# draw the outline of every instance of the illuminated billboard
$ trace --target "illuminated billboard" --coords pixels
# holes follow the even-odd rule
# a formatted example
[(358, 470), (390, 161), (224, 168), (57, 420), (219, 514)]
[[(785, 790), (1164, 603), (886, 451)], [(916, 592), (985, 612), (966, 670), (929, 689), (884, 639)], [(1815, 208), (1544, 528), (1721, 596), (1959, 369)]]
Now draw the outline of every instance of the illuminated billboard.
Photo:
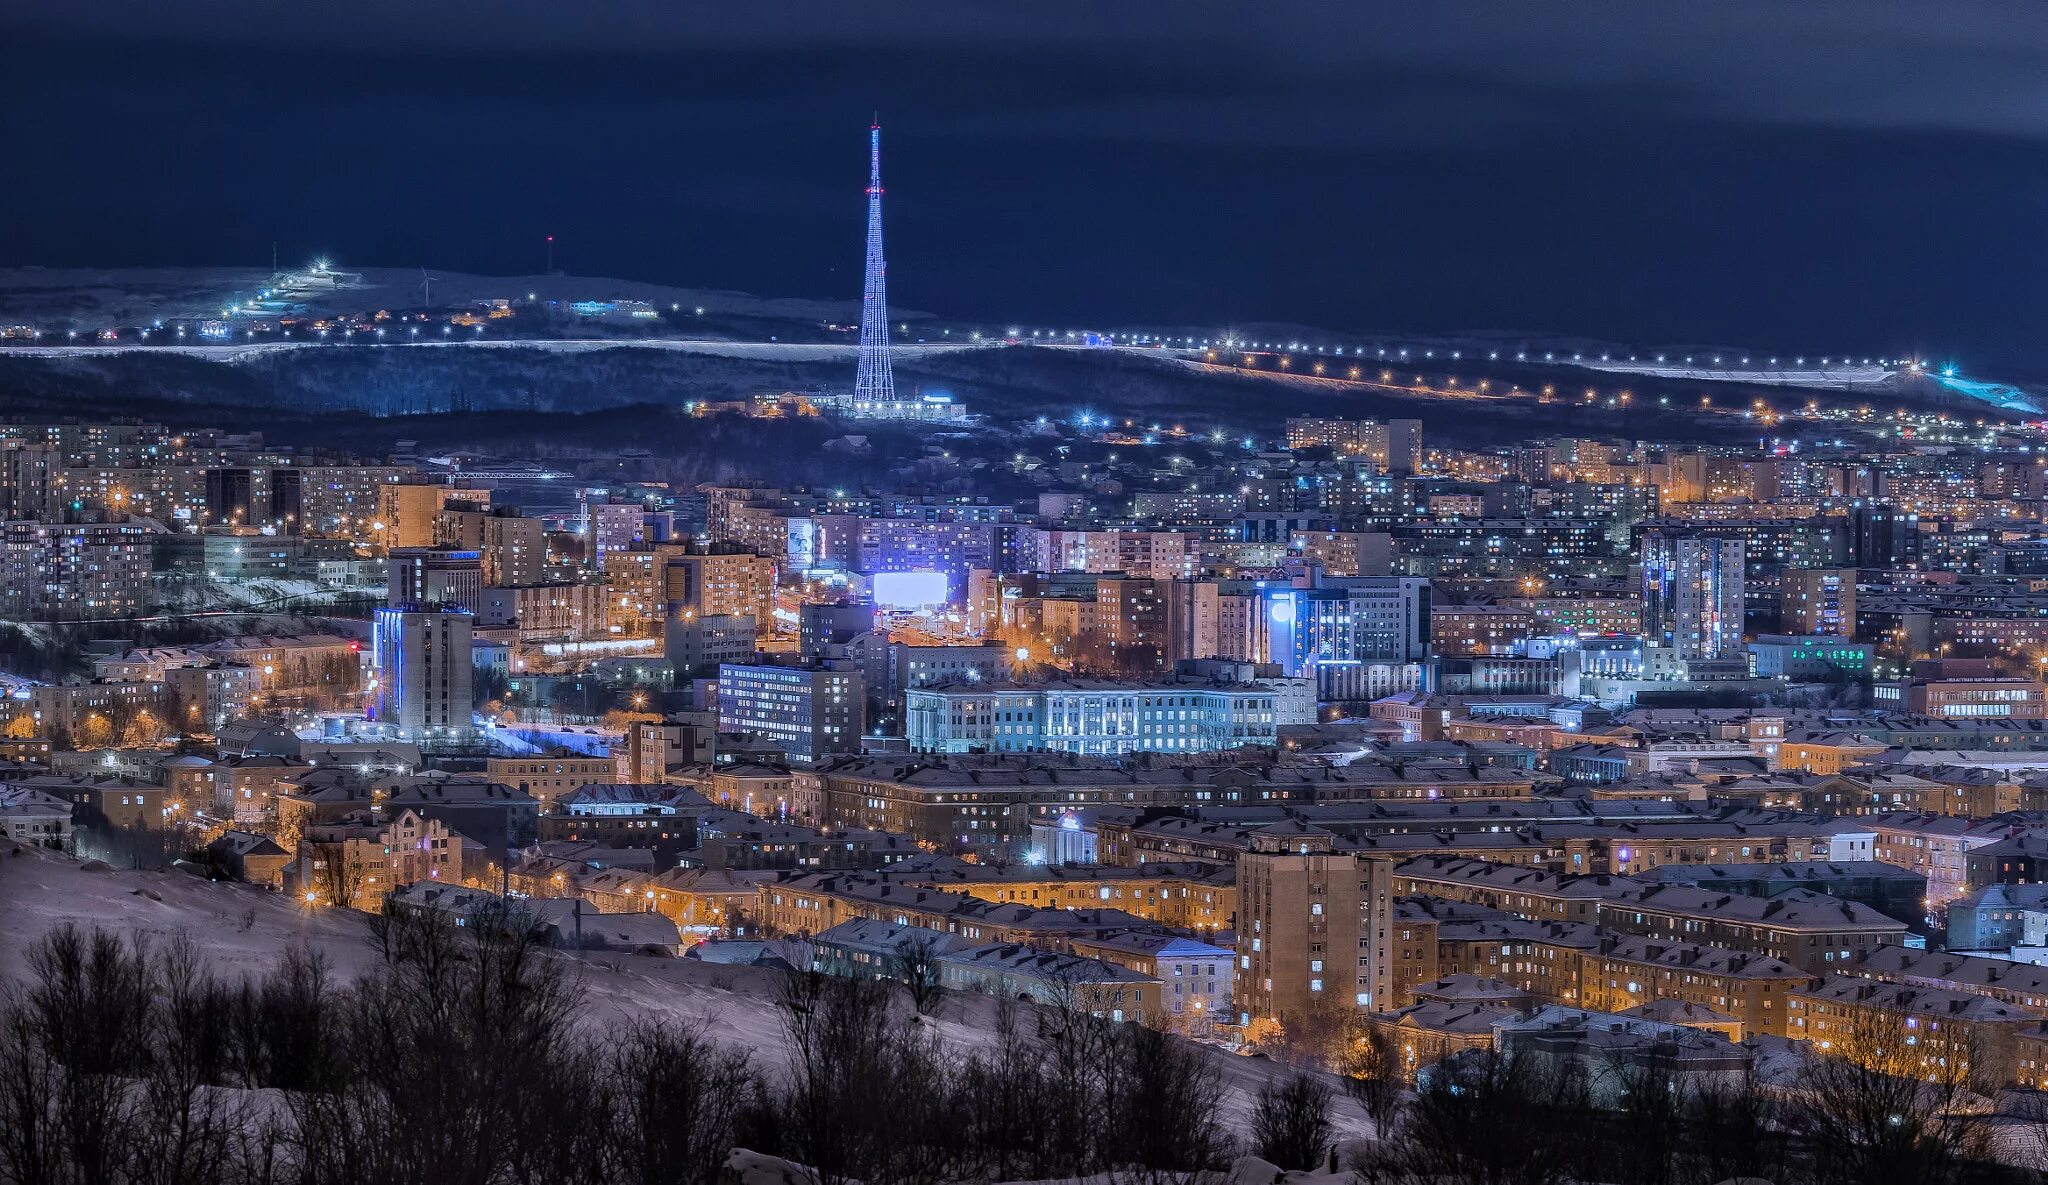
[(907, 609), (946, 603), (949, 598), (949, 583), (946, 574), (938, 571), (919, 570), (876, 573), (871, 578), (873, 599), (877, 605), (888, 608)]

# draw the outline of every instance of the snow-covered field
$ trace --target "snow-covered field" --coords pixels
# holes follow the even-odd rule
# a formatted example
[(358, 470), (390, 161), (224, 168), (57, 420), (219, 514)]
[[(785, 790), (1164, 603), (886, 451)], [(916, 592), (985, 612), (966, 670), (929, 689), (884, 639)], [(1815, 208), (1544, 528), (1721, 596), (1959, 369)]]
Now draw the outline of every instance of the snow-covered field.
[[(230, 979), (269, 972), (289, 946), (302, 945), (323, 954), (337, 979), (350, 980), (371, 971), (377, 959), (362, 915), (331, 909), (309, 910), (283, 895), (243, 885), (211, 883), (180, 872), (88, 871), (72, 857), (0, 841), (0, 976), (17, 974), (27, 950), (49, 930), (65, 923), (101, 928), (157, 945), (183, 935), (192, 941), (217, 975)], [(759, 1067), (773, 1072), (785, 1065), (780, 1021), (773, 1003), (777, 971), (644, 956), (595, 953), (578, 958), (586, 1000), (584, 1020), (599, 1031), (633, 1018), (659, 1016), (689, 1022), (714, 1042), (750, 1051)], [(1266, 1060), (1218, 1053), (1217, 1058), (1226, 1082), (1225, 1120), (1242, 1131), (1254, 1095), (1285, 1068)], [(941, 1038), (962, 1050), (990, 1045), (993, 1000), (950, 994), (938, 1022)], [(1339, 1102), (1338, 1127), (1347, 1138), (1369, 1133), (1370, 1123), (1347, 1098)]]
[(1900, 373), (1892, 368), (1874, 365), (1864, 366), (1759, 368), (1690, 366), (1610, 361), (1584, 360), (1573, 364), (1591, 370), (1677, 380), (1791, 386), (1820, 389), (1859, 390), (1882, 387)]
[[(704, 309), (706, 315), (844, 321), (858, 317), (857, 293), (842, 301), (761, 297), (733, 291), (696, 289), (613, 278), (549, 275), (491, 277), (420, 268), (367, 268), (348, 273), (361, 281), (328, 291), (297, 292), (292, 296), (314, 314), (422, 306), (429, 292), (435, 306), (452, 307), (479, 301), (536, 299), (541, 301), (638, 300), (663, 308)], [(200, 320), (219, 317), (224, 306), (254, 297), (272, 280), (270, 271), (259, 268), (66, 268), (0, 267), (0, 324), (68, 325), (93, 328), (149, 324), (157, 320)], [(892, 307), (892, 318), (919, 321), (930, 314)]]

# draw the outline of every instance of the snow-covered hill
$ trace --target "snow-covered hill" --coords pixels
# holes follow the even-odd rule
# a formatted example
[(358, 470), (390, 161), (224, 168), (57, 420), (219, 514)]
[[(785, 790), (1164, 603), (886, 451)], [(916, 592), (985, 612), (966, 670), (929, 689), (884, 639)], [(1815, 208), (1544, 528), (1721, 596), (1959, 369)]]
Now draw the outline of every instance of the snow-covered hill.
[[(541, 301), (644, 301), (660, 309), (704, 310), (705, 315), (807, 321), (857, 321), (858, 301), (853, 293), (845, 300), (761, 297), (745, 293), (596, 277), (541, 275), (491, 277), (420, 268), (369, 268), (347, 274), (351, 280), (326, 291), (295, 291), (292, 298), (314, 315), (428, 305), (456, 308), (476, 301), (537, 299)], [(0, 267), (0, 323), (92, 328), (214, 318), (231, 305), (254, 298), (272, 281), (272, 272), (258, 268), (68, 268)], [(897, 320), (923, 320), (930, 314), (899, 308), (890, 311)]]
[[(377, 960), (363, 915), (332, 909), (308, 909), (284, 895), (244, 885), (209, 882), (184, 873), (113, 870), (0, 838), (0, 977), (16, 974), (28, 949), (53, 928), (66, 923), (102, 929), (155, 945), (182, 935), (190, 938), (216, 975), (231, 979), (268, 972), (294, 944), (322, 953), (337, 979), (352, 980), (370, 971)], [(594, 953), (577, 959), (586, 1001), (582, 1018), (592, 1027), (605, 1030), (630, 1017), (663, 1016), (689, 1022), (715, 1043), (748, 1050), (758, 1066), (774, 1071), (785, 1065), (781, 1022), (773, 1002), (778, 971), (711, 965), (694, 960)], [(1241, 1130), (1256, 1092), (1285, 1068), (1264, 1059), (1239, 1057), (1214, 1052), (1226, 1083), (1225, 1113)], [(942, 1039), (964, 1049), (991, 1043), (993, 1000), (950, 994), (938, 1022)], [(1343, 1135), (1364, 1135), (1371, 1127), (1353, 1102), (1339, 1103), (1338, 1122)]]

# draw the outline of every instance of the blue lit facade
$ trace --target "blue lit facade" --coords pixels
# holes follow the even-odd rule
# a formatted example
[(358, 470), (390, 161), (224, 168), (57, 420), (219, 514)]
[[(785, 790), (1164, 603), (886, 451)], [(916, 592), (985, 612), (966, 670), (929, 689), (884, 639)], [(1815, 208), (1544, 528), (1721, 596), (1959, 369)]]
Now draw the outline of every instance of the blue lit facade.
[(856, 672), (728, 662), (718, 668), (719, 731), (740, 732), (767, 738), (782, 748), (791, 762), (810, 763), (832, 754), (857, 751), (863, 729), (865, 699), (862, 680)]
[(1868, 644), (1849, 641), (1838, 636), (1808, 636), (1762, 635), (1748, 645), (1754, 675), (1763, 678), (1783, 678), (1794, 681), (1823, 680), (1833, 678), (1861, 679), (1869, 673), (1873, 648)]
[(1265, 644), (1264, 660), (1279, 665), (1286, 676), (1317, 679), (1319, 694), (1326, 700), (1366, 699), (1418, 688), (1431, 634), (1431, 592), (1428, 580), (1405, 577), (1354, 577), (1327, 579), (1323, 588), (1275, 586), (1259, 590)]
[(372, 692), (368, 705), (369, 718), (389, 726), (399, 740), (465, 736), (473, 729), (472, 702), (474, 660), (471, 652), (474, 617), (462, 611), (385, 606), (374, 611), (372, 647)]
[(1115, 756), (1135, 752), (1193, 753), (1275, 743), (1280, 724), (1306, 723), (1314, 719), (1313, 691), (1305, 681), (1274, 680), (1229, 687), (1113, 684), (1033, 686), (993, 685), (909, 689), (904, 693), (906, 737), (914, 752), (1060, 752), (1093, 756)]

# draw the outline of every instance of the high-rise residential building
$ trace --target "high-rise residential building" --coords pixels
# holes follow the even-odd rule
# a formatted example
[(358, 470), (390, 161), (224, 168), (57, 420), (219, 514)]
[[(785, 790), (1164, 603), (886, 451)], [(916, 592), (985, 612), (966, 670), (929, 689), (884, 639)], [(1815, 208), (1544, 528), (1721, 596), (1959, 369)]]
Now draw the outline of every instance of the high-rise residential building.
[(659, 629), (669, 610), (667, 563), (673, 558), (689, 554), (689, 547), (681, 543), (664, 543), (633, 550), (609, 552), (604, 559), (604, 576), (611, 593), (610, 621), (623, 632), (632, 635), (644, 635)]
[(1240, 1024), (1260, 1018), (1278, 1019), (1283, 1024), (1318, 1016), (1344, 1015), (1369, 1001), (1360, 964), (1362, 913), (1360, 863), (1355, 854), (1336, 850), (1336, 835), (1316, 826), (1291, 820), (1256, 830), (1237, 860), (1239, 902), (1235, 1004)]
[(1324, 447), (1341, 452), (1353, 451), (1359, 446), (1361, 423), (1357, 421), (1317, 417), (1290, 417), (1284, 422), (1288, 449), (1302, 449)]
[(1366, 451), (1376, 459), (1388, 474), (1409, 475), (1417, 472), (1423, 454), (1422, 421), (1414, 419), (1392, 419), (1381, 425), (1374, 425), (1377, 431), (1366, 438)]
[(1439, 657), (1468, 657), (1482, 655), (1507, 655), (1521, 652), (1539, 627), (1534, 613), (1523, 607), (1486, 604), (1434, 607), (1432, 614), (1432, 650)]
[(435, 543), (437, 547), (477, 551), (481, 561), (483, 584), (494, 587), (511, 587), (544, 583), (547, 577), (545, 526), (541, 519), (524, 517), (515, 508), (503, 507), (488, 510), (457, 503), (438, 512), (435, 521)]
[(1276, 585), (1260, 589), (1266, 647), (1262, 660), (1278, 663), (1288, 675), (1312, 675), (1318, 667), (1370, 662), (1416, 662), (1426, 657), (1433, 632), (1430, 581), (1414, 577), (1345, 577), (1325, 579), (1320, 587), (1304, 588)]
[(588, 640), (606, 636), (610, 603), (609, 590), (603, 585), (573, 582), (563, 582), (503, 588), (483, 588), (476, 611), (479, 625), (485, 628), (515, 627), (523, 637), (545, 637)]
[(1096, 531), (1076, 530), (1027, 530), (1018, 541), (1018, 557), (1022, 570), (1044, 572), (1082, 572), (1162, 579), (1192, 578), (1199, 565), (1199, 536), (1196, 532), (1116, 529)]
[(719, 729), (723, 732), (743, 732), (766, 738), (781, 746), (791, 762), (811, 763), (832, 754), (858, 752), (865, 723), (865, 693), (860, 675), (851, 671), (756, 664), (722, 664), (718, 674)]
[(754, 618), (747, 615), (711, 614), (688, 617), (677, 616), (667, 619), (664, 632), (664, 655), (674, 666), (680, 678), (706, 673), (722, 664), (749, 663), (755, 655), (757, 625)]
[(591, 543), (586, 553), (591, 567), (603, 570), (605, 557), (613, 552), (631, 550), (648, 542), (646, 506), (638, 502), (603, 502), (585, 502), (585, 534)]
[(1166, 584), (1166, 663), (1170, 667), (1183, 661), (1222, 657), (1220, 637), (1222, 596), (1220, 586), (1213, 580), (1175, 580)]
[[(818, 516), (814, 521), (823, 521), (826, 549), (845, 550), (845, 545), (830, 542), (837, 534), (850, 534), (851, 567), (866, 574), (913, 571), (945, 572), (954, 593), (964, 592), (969, 569), (983, 568), (1001, 572), (1018, 571), (1020, 525), (1009, 522), (990, 522), (943, 519), (865, 517), (858, 519), (850, 533), (832, 531), (834, 516)], [(820, 559), (836, 558), (821, 554)]]
[(254, 527), (263, 517), (258, 508), (255, 473), (249, 467), (222, 467), (205, 470), (205, 521), (210, 524), (237, 527)]
[(1422, 455), (1422, 421), (1415, 419), (1350, 421), (1317, 417), (1294, 417), (1286, 421), (1286, 436), (1289, 449), (1325, 447), (1340, 453), (1361, 454), (1386, 473), (1405, 475), (1417, 472)]
[(665, 566), (664, 592), (668, 615), (683, 614), (697, 615), (724, 614), (752, 616), (758, 621), (769, 621), (776, 591), (775, 560), (745, 552), (730, 553), (670, 556)]
[(1780, 614), (1782, 631), (1793, 635), (1851, 637), (1855, 634), (1856, 608), (1856, 570), (1840, 568), (1791, 568), (1781, 572)]
[(814, 604), (803, 604), (799, 610), (799, 655), (805, 659), (810, 660), (828, 657), (831, 646), (846, 644), (853, 636), (876, 629), (876, 606), (870, 603)]
[(390, 726), (401, 741), (466, 736), (472, 729), (473, 670), (471, 648), (474, 618), (467, 612), (409, 607), (385, 607), (374, 612), (372, 656), (375, 681), (371, 717)]
[(53, 485), (62, 457), (57, 445), (17, 439), (0, 439), (0, 521), (34, 520), (49, 517), (54, 507)]
[(1859, 568), (1913, 568), (1919, 565), (1921, 557), (1919, 515), (1903, 512), (1890, 505), (1859, 502), (1850, 509), (1849, 530), (1852, 563)]
[(637, 785), (661, 783), (671, 769), (686, 765), (711, 763), (716, 753), (717, 713), (706, 711), (674, 714), (658, 722), (642, 721), (629, 725), (625, 761), (624, 782)]
[(783, 491), (747, 484), (724, 486), (707, 484), (696, 487), (705, 500), (706, 537), (712, 545), (737, 542), (734, 514), (749, 503), (778, 504), (783, 500)]
[(1385, 532), (1366, 532), (1311, 529), (1295, 532), (1289, 546), (1305, 560), (1321, 565), (1323, 571), (1330, 576), (1383, 576), (1391, 574), (1394, 556), (1392, 535)]
[(377, 517), (373, 525), (379, 543), (386, 548), (431, 547), (435, 542), (437, 514), (452, 504), (469, 503), (478, 508), (489, 506), (488, 490), (459, 489), (439, 484), (419, 483), (392, 483), (378, 487)]
[(1743, 655), (1745, 542), (1738, 538), (1693, 534), (1679, 534), (1661, 529), (1648, 532), (1642, 538), (1643, 631), (1648, 644), (1669, 647), (1684, 660), (1721, 660)]
[(0, 523), (0, 618), (24, 619), (108, 617), (141, 612), (152, 603), (152, 570), (155, 542), (163, 530), (140, 519), (92, 523), (59, 523), (24, 521)]
[(479, 607), (484, 586), (481, 557), (479, 551), (436, 548), (397, 548), (390, 553), (387, 568), (387, 604), (394, 607), (412, 605), (459, 608), (474, 613)]
[(1168, 594), (1173, 586), (1171, 581), (1128, 578), (1107, 578), (1096, 581), (1097, 628), (1112, 650), (1119, 670), (1158, 670), (1166, 667), (1168, 651)]

